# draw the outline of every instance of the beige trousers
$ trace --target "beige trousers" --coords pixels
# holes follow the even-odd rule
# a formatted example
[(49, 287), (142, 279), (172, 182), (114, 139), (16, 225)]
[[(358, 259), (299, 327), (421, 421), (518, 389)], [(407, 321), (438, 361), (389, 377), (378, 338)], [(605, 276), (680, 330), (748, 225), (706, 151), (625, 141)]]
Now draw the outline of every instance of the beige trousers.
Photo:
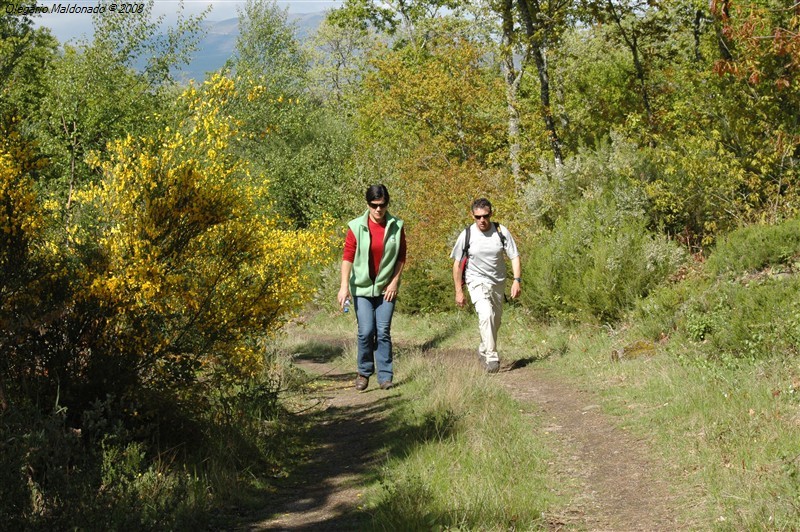
[(501, 322), (503, 309), (504, 283), (496, 285), (482, 284), (467, 287), (478, 317), (481, 341), (478, 351), (484, 362), (500, 361), (497, 350), (497, 337)]

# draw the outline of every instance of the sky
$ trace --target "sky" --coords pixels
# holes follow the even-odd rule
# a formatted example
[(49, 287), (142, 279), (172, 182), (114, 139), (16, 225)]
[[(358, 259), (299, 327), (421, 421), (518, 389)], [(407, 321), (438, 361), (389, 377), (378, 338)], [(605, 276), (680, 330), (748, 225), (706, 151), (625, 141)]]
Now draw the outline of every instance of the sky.
[[(90, 14), (49, 13), (33, 16), (37, 26), (49, 27), (59, 41), (64, 42), (90, 35), (92, 27)], [(214, 21), (237, 18), (237, 9), (245, 4), (245, 0), (184, 0), (184, 15), (200, 14), (208, 5), (212, 5), (212, 9), (205, 20)], [(289, 13), (297, 14), (318, 12), (341, 6), (343, 0), (277, 0), (276, 4), (282, 8), (288, 8)], [(180, 0), (154, 0), (153, 17), (164, 16), (166, 25), (176, 21)], [(85, 7), (98, 6), (97, 0), (37, 0), (37, 6), (51, 9), (54, 5)], [(116, 1), (118, 6), (124, 4), (137, 5), (137, 0), (106, 0), (110, 3)]]

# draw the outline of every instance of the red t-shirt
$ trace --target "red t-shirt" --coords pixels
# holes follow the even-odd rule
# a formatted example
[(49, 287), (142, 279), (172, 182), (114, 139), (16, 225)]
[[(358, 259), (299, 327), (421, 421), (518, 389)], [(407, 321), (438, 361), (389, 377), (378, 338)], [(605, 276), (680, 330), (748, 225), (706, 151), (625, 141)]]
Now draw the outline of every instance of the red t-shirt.
[[(378, 266), (382, 258), (384, 248), (385, 222), (382, 225), (375, 222), (368, 216), (368, 225), (370, 236), (370, 259), (369, 270), (371, 279), (375, 279)], [(348, 229), (344, 245), (343, 260), (349, 262), (354, 262), (356, 250), (357, 241), (355, 236), (351, 229)], [(401, 236), (400, 247), (397, 262), (405, 262), (406, 258), (406, 244), (404, 228), (401, 231)]]

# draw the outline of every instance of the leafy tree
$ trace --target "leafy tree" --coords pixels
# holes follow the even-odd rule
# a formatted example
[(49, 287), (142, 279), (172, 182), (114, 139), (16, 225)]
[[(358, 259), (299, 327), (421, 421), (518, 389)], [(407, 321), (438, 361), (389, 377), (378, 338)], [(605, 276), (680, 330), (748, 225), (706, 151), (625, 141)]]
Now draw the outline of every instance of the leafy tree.
[(349, 191), (343, 167), (349, 154), (351, 136), (346, 120), (341, 120), (314, 100), (307, 97), (306, 84), (306, 60), (283, 11), (271, 1), (251, 0), (240, 13), (240, 34), (237, 44), (237, 53), (229, 64), (243, 88), (231, 102), (232, 112), (242, 123), (243, 135), (238, 145), (242, 157), (253, 162), (255, 169), (268, 180), (274, 207), (287, 225), (304, 228), (327, 215), (338, 217), (344, 212), (342, 199)]
[(229, 151), (230, 141), (237, 135), (236, 120), (223, 111), (235, 89), (232, 81), (218, 76), (208, 82), (201, 93), (189, 88), (183, 99), (191, 112), (174, 132), (169, 129), (153, 140), (129, 138), (113, 143), (109, 160), (99, 163), (105, 178), (87, 194), (85, 202), (97, 212), (89, 234), (99, 244), (104, 258), (89, 295), (113, 312), (114, 319), (107, 324), (100, 341), (119, 350), (121, 337), (126, 351), (136, 359), (133, 367), (147, 380), (153, 379), (167, 386), (198, 378), (195, 372), (204, 366), (213, 375), (230, 377), (253, 373), (262, 360), (248, 340), (250, 334), (274, 331), (283, 317), (308, 298), (309, 288), (303, 288), (303, 271), (325, 247), (325, 231), (289, 232), (280, 229), (262, 202), (265, 192), (263, 182)]
[(342, 27), (354, 27), (363, 31), (371, 27), (391, 37), (395, 47), (400, 48), (407, 46), (420, 49), (426, 46), (429, 27), (448, 13), (449, 17), (458, 18), (466, 5), (460, 0), (346, 0), (343, 6), (334, 10), (329, 14), (328, 19), (332, 24)]
[(294, 30), (287, 18), (287, 10), (278, 8), (275, 0), (247, 0), (243, 8), (239, 10), (239, 32), (234, 55), (228, 62), (228, 67), (243, 79), (258, 79), (274, 94), (295, 97), (304, 87), (305, 61), (300, 47), (294, 35)]
[[(259, 373), (264, 361), (260, 341), (309, 298), (313, 290), (307, 270), (328, 254), (329, 230), (322, 220), (307, 231), (284, 230), (269, 209), (264, 181), (236, 156), (230, 144), (239, 135), (236, 119), (224, 110), (236, 89), (231, 79), (214, 78), (200, 90), (189, 88), (179, 100), (182, 120), (148, 137), (129, 137), (111, 142), (106, 152), (93, 152), (89, 162), (101, 172), (101, 180), (76, 195), (76, 215), (68, 230), (71, 246), (68, 251), (50, 240), (39, 247), (52, 252), (54, 272), (43, 279), (51, 284), (69, 282), (52, 314), (39, 315), (20, 331), (6, 328), (2, 348), (9, 356), (10, 375), (34, 375), (40, 383), (34, 388), (44, 398), (58, 390), (61, 403), (78, 414), (94, 400), (115, 397), (114, 406), (130, 415), (138, 408), (144, 422), (161, 409), (170, 409), (191, 395), (197, 408), (202, 408), (206, 386), (226, 387)], [(47, 285), (25, 287), (20, 296), (34, 302), (48, 295)], [(11, 199), (13, 204), (24, 207), (34, 200)], [(29, 194), (19, 182), (15, 194)], [(6, 249), (26, 248), (24, 243)]]
[[(726, 53), (715, 63), (715, 72), (731, 81), (731, 115), (736, 122), (736, 136), (732, 141), (759, 183), (753, 191), (768, 208), (770, 219), (780, 218), (785, 211), (796, 212), (798, 208), (798, 151), (800, 147), (800, 91), (796, 82), (800, 67), (800, 16), (797, 11), (797, 6), (789, 7), (780, 2), (764, 1), (742, 5), (736, 2), (721, 1), (712, 3), (713, 12), (721, 24), (726, 43)], [(747, 115), (735, 111), (747, 107)]]
[[(95, 32), (92, 43), (82, 42), (76, 46), (66, 45), (61, 56), (48, 73), (42, 98), (37, 104), (39, 115), (36, 130), (40, 145), (52, 163), (46, 176), (46, 187), (68, 215), (74, 204), (74, 192), (97, 177), (85, 163), (86, 155), (92, 150), (102, 149), (108, 141), (130, 134), (142, 134), (163, 127), (167, 104), (174, 86), (170, 71), (173, 67), (188, 60), (202, 17), (189, 17), (164, 34), (159, 33), (159, 20), (150, 20), (153, 4), (151, 0), (141, 13), (114, 13), (109, 10), (94, 17)], [(144, 66), (137, 70), (144, 57)]]
[(375, 43), (376, 37), (374, 33), (366, 29), (339, 26), (326, 19), (320, 26), (312, 39), (307, 42), (305, 48), (310, 63), (309, 78), (309, 91), (314, 100), (332, 107), (342, 114), (352, 113), (353, 102), (367, 69), (368, 56)]
[[(134, 14), (108, 10), (104, 13), (93, 14), (94, 36), (91, 44), (84, 43), (81, 47), (91, 54), (105, 55), (115, 63), (126, 66), (144, 74), (148, 84), (155, 89), (173, 83), (172, 73), (174, 69), (189, 62), (201, 36), (200, 24), (210, 10), (210, 6), (197, 16), (183, 16), (184, 7), (183, 0), (179, 0), (177, 7), (178, 20), (174, 25), (164, 28), (163, 22), (166, 16), (153, 17), (154, 0), (148, 0), (141, 11)], [(101, 0), (107, 5), (108, 0)]]
[(609, 35), (619, 40), (629, 52), (632, 60), (633, 70), (637, 82), (643, 108), (649, 122), (653, 117), (653, 106), (651, 100), (651, 91), (648, 70), (652, 68), (652, 61), (645, 55), (654, 47), (648, 43), (657, 43), (665, 41), (670, 32), (663, 15), (665, 11), (655, 2), (600, 0), (588, 2), (588, 6), (594, 17), (601, 24), (610, 24), (614, 29)]
[(360, 120), (363, 127), (377, 138), (394, 138), (406, 144), (410, 134), (418, 144), (428, 145), (427, 152), (444, 160), (461, 161), (475, 158), (485, 162), (491, 162), (495, 153), (502, 148), (502, 127), (496, 118), (497, 102), (500, 86), (493, 73), (484, 69), (481, 61), (483, 49), (469, 41), (442, 37), (429, 44), (432, 53), (421, 56), (406, 49), (388, 53), (372, 62), (373, 72), (365, 80), (365, 98), (360, 110)]
[[(554, 58), (551, 69), (553, 86), (557, 95), (554, 101), (554, 114), (558, 119), (565, 144), (572, 147), (572, 157), (585, 146), (598, 148), (611, 137), (613, 131), (621, 131), (629, 117), (640, 109), (638, 96), (630, 84), (629, 55), (619, 47), (610, 46), (603, 27), (595, 26), (588, 28), (576, 28), (566, 32), (562, 38), (563, 45), (553, 52)], [(534, 167), (538, 161), (534, 160), (527, 164)]]
[(4, 0), (0, 4), (0, 138), (19, 142), (15, 149), (20, 153), (25, 153), (28, 163), (39, 157), (31, 148), (30, 143), (32, 136), (30, 117), (35, 114), (39, 102), (44, 92), (44, 80), (56, 55), (57, 43), (47, 29), (34, 29), (31, 16), (26, 14), (35, 8), (35, 2), (8, 2)]
[(6, 83), (17, 64), (21, 59), (30, 45), (30, 39), (33, 34), (33, 24), (30, 12), (35, 6), (35, 2), (30, 1), (14, 2), (7, 0), (1, 0), (0, 5), (0, 48), (1, 52), (0, 57), (0, 78)]
[[(517, 139), (519, 128), (517, 102), (517, 94), (525, 72), (532, 61), (535, 66), (538, 78), (539, 104), (538, 114), (543, 122), (549, 146), (554, 158), (559, 164), (563, 162), (563, 145), (552, 113), (550, 71), (548, 56), (549, 50), (556, 45), (566, 27), (573, 3), (563, 0), (540, 1), (516, 0), (504, 0), (489, 3), (491, 7), (500, 17), (502, 30), (501, 51), (502, 63), (507, 90), (506, 95), (509, 117), (509, 133), (511, 148), (511, 166), (517, 180), (520, 181), (518, 158), (520, 148)], [(515, 54), (519, 54), (520, 60), (518, 68), (515, 62)]]

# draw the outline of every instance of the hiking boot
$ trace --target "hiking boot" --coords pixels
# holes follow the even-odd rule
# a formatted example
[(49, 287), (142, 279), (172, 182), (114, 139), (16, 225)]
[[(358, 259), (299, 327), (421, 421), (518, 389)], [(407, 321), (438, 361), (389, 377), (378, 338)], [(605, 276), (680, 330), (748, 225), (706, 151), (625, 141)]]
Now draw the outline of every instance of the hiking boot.
[(499, 367), (500, 367), (499, 361), (490, 361), (486, 363), (486, 369), (487, 373), (496, 373), (499, 371)]
[(365, 391), (368, 386), (369, 378), (359, 374), (355, 381), (355, 389), (358, 391)]
[(384, 390), (388, 390), (394, 387), (394, 385), (392, 381), (385, 381), (381, 383), (380, 384), (380, 388)]

